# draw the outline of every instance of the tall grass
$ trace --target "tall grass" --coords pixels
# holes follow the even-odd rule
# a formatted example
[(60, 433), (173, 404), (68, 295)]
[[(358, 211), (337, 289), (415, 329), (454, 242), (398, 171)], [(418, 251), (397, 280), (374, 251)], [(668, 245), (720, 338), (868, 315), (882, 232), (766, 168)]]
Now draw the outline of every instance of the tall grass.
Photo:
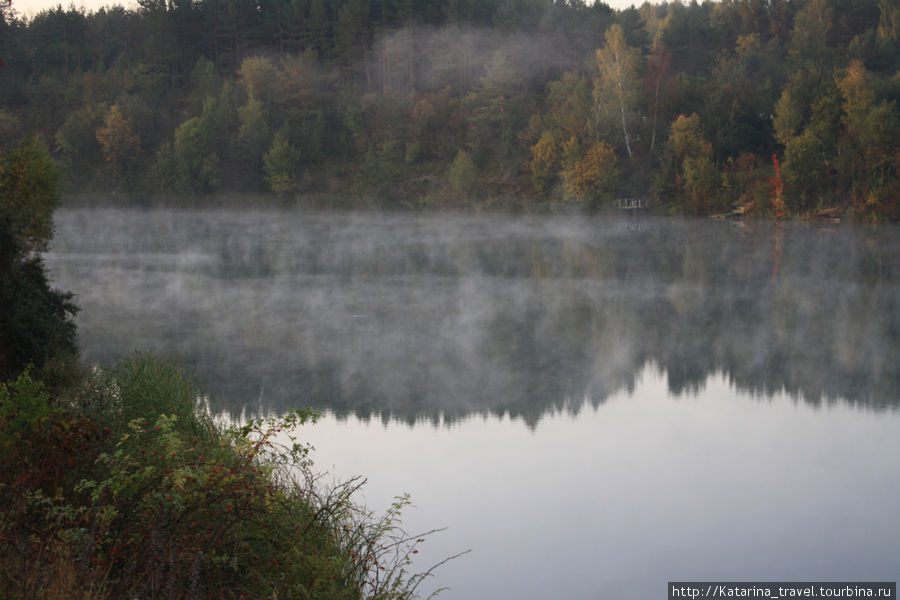
[(177, 420), (178, 428), (185, 434), (207, 439), (215, 435), (215, 428), (209, 415), (198, 408), (199, 391), (185, 373), (174, 361), (151, 354), (137, 354), (123, 360), (109, 371), (96, 370), (87, 378), (75, 396), (76, 402), (83, 412), (102, 425), (110, 427), (117, 431), (124, 431), (132, 421), (153, 419), (162, 414), (173, 417)]
[(72, 394), (54, 397), (26, 374), (16, 382), (0, 386), (0, 442), (8, 459), (0, 468), (0, 597), (102, 600), (109, 598), (176, 599), (201, 598), (290, 598), (347, 600), (413, 598), (428, 573), (408, 574), (411, 556), (424, 538), (404, 533), (397, 523), (406, 500), (402, 497), (384, 516), (373, 515), (353, 501), (361, 479), (325, 487), (308, 457), (308, 447), (296, 440), (297, 429), (315, 420), (311, 412), (297, 412), (278, 418), (252, 421), (240, 427), (222, 428), (197, 407), (198, 390), (174, 363), (151, 356), (135, 356), (110, 370), (91, 373)]

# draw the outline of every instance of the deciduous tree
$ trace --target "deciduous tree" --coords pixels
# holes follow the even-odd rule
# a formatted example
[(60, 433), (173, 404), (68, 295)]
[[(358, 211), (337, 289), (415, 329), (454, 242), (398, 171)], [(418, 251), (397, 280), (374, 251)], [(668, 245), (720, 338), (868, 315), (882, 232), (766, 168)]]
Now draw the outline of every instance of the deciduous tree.
[(268, 108), (272, 105), (276, 96), (276, 89), (278, 82), (278, 72), (272, 61), (265, 57), (249, 57), (243, 61), (238, 72), (238, 84), (244, 91), (250, 101), (255, 101)]
[(833, 29), (833, 10), (828, 0), (809, 0), (798, 12), (795, 16), (789, 51), (789, 55), (795, 68), (801, 70), (819, 73), (826, 73), (832, 62), (832, 55), (833, 51), (830, 45), (830, 35)]
[(15, 152), (2, 161), (0, 168), (0, 213), (4, 214), (8, 220), (8, 226), (18, 245), (25, 253), (44, 251), (53, 235), (53, 227), (52, 216), (60, 201), (59, 176), (46, 144), (35, 136), (22, 142)]
[(96, 137), (102, 149), (106, 161), (122, 168), (130, 161), (136, 158), (141, 153), (140, 138), (132, 129), (130, 122), (125, 118), (117, 105), (113, 105), (107, 112), (102, 124), (96, 131)]
[(246, 105), (238, 109), (238, 117), (239, 123), (238, 134), (242, 155), (246, 164), (250, 166), (252, 171), (258, 172), (262, 164), (263, 155), (271, 144), (272, 135), (266, 113), (261, 102), (252, 97)]
[(876, 94), (870, 79), (870, 75), (861, 61), (853, 61), (838, 82), (843, 101), (843, 156), (847, 156), (852, 176), (854, 197), (865, 198), (870, 188), (882, 186), (885, 182), (885, 174), (896, 158), (898, 126), (895, 102), (886, 100), (876, 104)]
[(275, 135), (269, 150), (264, 154), (264, 166), (265, 178), (272, 191), (278, 194), (285, 194), (294, 190), (296, 186), (296, 172), (300, 162), (300, 152), (289, 143), (282, 133), (278, 131)]
[(219, 168), (220, 160), (211, 143), (211, 134), (208, 121), (199, 117), (194, 117), (181, 124), (175, 132), (173, 144), (163, 144), (157, 154), (157, 168), (160, 178), (160, 184), (165, 190), (169, 185), (171, 190), (182, 192), (209, 192), (218, 185), (220, 175)]
[(836, 87), (832, 85), (815, 100), (809, 108), (809, 118), (801, 130), (795, 135), (789, 138), (785, 146), (782, 172), (785, 186), (785, 203), (788, 208), (797, 211), (807, 210), (839, 193), (838, 174), (835, 159), (837, 153), (840, 129), (841, 103)]
[(590, 82), (576, 72), (571, 70), (563, 73), (559, 79), (553, 80), (547, 84), (546, 105), (546, 121), (555, 135), (562, 139), (566, 139), (572, 136), (580, 136), (592, 135), (596, 133), (596, 108), (593, 104)]
[(619, 116), (625, 148), (629, 157), (633, 156), (631, 136), (629, 132), (629, 122), (632, 118), (638, 96), (640, 60), (638, 53), (626, 43), (624, 32), (621, 26), (614, 24), (606, 32), (604, 46), (596, 51), (595, 62), (600, 75), (595, 82), (594, 93), (600, 113), (608, 112), (609, 107), (613, 107)]
[(532, 157), (531, 162), (532, 181), (535, 188), (542, 197), (546, 197), (550, 192), (557, 179), (560, 160), (560, 151), (559, 146), (550, 132), (544, 131), (539, 139), (531, 148)]
[(667, 145), (668, 160), (673, 163), (674, 187), (680, 201), (696, 214), (705, 214), (724, 208), (715, 194), (716, 190), (716, 179), (714, 165), (712, 159), (712, 144), (705, 139), (700, 118), (696, 113), (689, 116), (680, 115), (672, 124)]
[(879, 23), (877, 29), (877, 34), (880, 39), (892, 41), (895, 44), (900, 44), (900, 6), (893, 0), (880, 0), (879, 5), (880, 14)]
[(571, 196), (581, 199), (585, 199), (594, 204), (611, 197), (614, 193), (619, 174), (615, 152), (611, 146), (601, 141), (593, 144), (589, 147), (582, 158), (578, 160), (568, 169), (563, 174), (566, 190)]
[(651, 154), (655, 147), (660, 108), (667, 91), (671, 65), (671, 55), (665, 48), (663, 42), (657, 41), (646, 61), (647, 70), (644, 82), (645, 93), (649, 100), (652, 128), (650, 147)]

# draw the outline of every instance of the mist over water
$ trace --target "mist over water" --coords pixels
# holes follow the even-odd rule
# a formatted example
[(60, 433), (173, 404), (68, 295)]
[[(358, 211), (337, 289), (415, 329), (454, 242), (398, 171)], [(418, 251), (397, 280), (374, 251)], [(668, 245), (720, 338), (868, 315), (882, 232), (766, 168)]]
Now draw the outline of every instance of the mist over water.
[(721, 373), (740, 390), (764, 397), (780, 391), (813, 404), (842, 401), (880, 408), (897, 406), (900, 326), (898, 237), (894, 228), (664, 220), (616, 220), (575, 217), (450, 216), (202, 210), (61, 210), (49, 262), (57, 285), (76, 292), (83, 311), (77, 317), (86, 359), (106, 363), (135, 350), (153, 349), (189, 363), (220, 406), (234, 412), (280, 411), (299, 404), (363, 416), (378, 414), (411, 422), (418, 419), (453, 420), (473, 413), (516, 416), (533, 425), (547, 412), (600, 404), (614, 391), (631, 388), (646, 363), (663, 369), (673, 395), (700, 390), (709, 376)]
[(216, 410), (247, 417), (310, 405), (326, 416), (302, 435), (316, 448), (315, 463), (343, 478), (361, 474), (369, 478), (363, 497), (375, 511), (386, 509), (395, 495), (409, 491), (416, 507), (405, 514), (404, 525), (411, 532), (449, 527), (421, 547), (422, 568), (468, 548), (473, 552), (440, 568), (427, 591), (449, 585), (444, 600), (662, 598), (669, 580), (894, 581), (900, 570), (900, 480), (896, 475), (900, 405), (900, 230), (894, 228), (665, 219), (209, 210), (67, 209), (56, 213), (57, 233), (46, 259), (57, 286), (77, 293), (80, 340), (87, 360), (106, 365), (134, 351), (154, 350), (189, 365)]

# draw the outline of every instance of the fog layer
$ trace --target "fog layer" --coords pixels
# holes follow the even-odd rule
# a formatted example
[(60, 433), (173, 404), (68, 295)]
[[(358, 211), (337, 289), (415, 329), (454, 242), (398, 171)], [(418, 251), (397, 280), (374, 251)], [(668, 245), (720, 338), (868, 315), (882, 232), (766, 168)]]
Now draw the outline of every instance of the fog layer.
[(103, 364), (136, 350), (154, 350), (187, 363), (218, 406), (237, 413), (248, 405), (251, 412), (310, 406), (367, 417), (446, 421), (473, 414), (510, 414), (534, 425), (548, 412), (601, 404), (614, 391), (633, 388), (636, 375), (649, 364), (665, 373), (671, 395), (688, 394), (704, 386), (709, 375), (724, 374), (737, 388), (764, 397), (780, 391), (814, 404), (840, 401), (880, 408), (897, 406), (900, 326), (900, 244), (896, 229), (706, 221), (413, 215), (207, 210), (70, 209), (58, 212), (56, 237), (47, 259), (57, 286), (76, 292), (82, 309), (78, 321), (85, 359)]

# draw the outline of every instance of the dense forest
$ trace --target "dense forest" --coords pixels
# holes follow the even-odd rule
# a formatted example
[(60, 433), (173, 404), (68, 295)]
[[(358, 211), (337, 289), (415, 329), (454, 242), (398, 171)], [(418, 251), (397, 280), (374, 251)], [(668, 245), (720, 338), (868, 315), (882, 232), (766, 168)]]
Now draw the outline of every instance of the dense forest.
[(286, 197), (359, 198), (390, 206), (606, 206), (617, 198), (650, 197), (658, 208), (693, 214), (850, 215), (869, 220), (900, 219), (900, 116), (900, 5), (894, 0), (733, 0), (648, 4), (616, 12), (604, 3), (567, 0), (140, 0), (134, 9), (115, 6), (94, 11), (60, 7), (23, 19), (13, 3), (0, 13), (0, 153), (11, 154), (22, 139), (38, 137), (61, 167), (65, 191), (184, 194), (273, 192)]

